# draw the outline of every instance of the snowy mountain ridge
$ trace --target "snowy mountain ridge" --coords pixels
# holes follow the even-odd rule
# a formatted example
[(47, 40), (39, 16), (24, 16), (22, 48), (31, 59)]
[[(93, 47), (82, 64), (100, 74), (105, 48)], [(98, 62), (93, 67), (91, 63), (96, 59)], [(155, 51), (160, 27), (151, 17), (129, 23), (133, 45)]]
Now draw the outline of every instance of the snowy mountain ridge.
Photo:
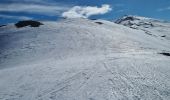
[(157, 37), (164, 37), (169, 40), (170, 40), (170, 38), (168, 34), (166, 33), (169, 33), (169, 30), (166, 29), (170, 28), (170, 24), (167, 22), (156, 19), (149, 18), (137, 16), (127, 15), (129, 16), (124, 16), (121, 18), (115, 21), (115, 23), (124, 25), (125, 26), (138, 30), (142, 30), (143, 31), (147, 34)]
[[(1, 77), (0, 86), (0, 100), (5, 100), (9, 99), (16, 100), (129, 100), (169, 100), (170, 96), (170, 60), (168, 55), (170, 52), (170, 23), (165, 23), (161, 21), (156, 21), (141, 17), (133, 18), (127, 18), (127, 17), (114, 23), (109, 21), (104, 20), (74, 19), (65, 19), (55, 22), (43, 22), (29, 21), (29, 24), (24, 22), (19, 24), (20, 27), (16, 27), (16, 24), (12, 24), (0, 27), (0, 79)], [(31, 23), (38, 23), (35, 26)]]

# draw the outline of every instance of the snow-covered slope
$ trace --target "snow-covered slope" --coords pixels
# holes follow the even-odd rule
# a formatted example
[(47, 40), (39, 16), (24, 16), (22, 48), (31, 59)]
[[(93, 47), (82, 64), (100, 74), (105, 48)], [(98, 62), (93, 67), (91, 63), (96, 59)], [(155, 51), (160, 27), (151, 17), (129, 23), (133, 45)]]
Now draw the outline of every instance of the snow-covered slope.
[[(36, 27), (28, 27), (16, 28), (14, 24), (11, 24), (6, 26), (0, 27), (0, 100), (43, 100), (129, 100), (163, 100), (169, 100), (170, 96), (170, 57), (158, 53), (169, 53), (170, 49), (170, 42), (168, 37), (170, 37), (169, 23), (153, 21), (161, 32), (156, 31), (156, 27), (152, 28), (149, 26), (148, 30), (154, 32), (156, 36), (148, 35), (145, 31), (141, 30), (143, 27), (137, 30), (128, 27), (103, 20), (74, 19), (67, 19), (56, 22), (42, 22), (43, 25)], [(160, 37), (163, 33), (167, 37)]]

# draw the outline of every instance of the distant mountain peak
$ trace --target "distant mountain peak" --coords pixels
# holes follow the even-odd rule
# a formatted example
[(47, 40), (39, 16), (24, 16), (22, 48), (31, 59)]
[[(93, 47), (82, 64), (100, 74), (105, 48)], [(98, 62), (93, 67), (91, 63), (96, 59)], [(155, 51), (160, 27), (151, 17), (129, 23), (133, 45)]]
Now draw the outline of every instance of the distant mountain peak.
[(115, 23), (125, 25), (123, 26), (127, 26), (131, 28), (135, 28), (136, 30), (137, 27), (150, 28), (154, 26), (155, 25), (151, 22), (157, 21), (158, 21), (158, 20), (150, 18), (138, 16), (130, 15), (127, 15), (123, 16), (124, 17), (118, 19), (118, 20), (115, 21)]
[[(157, 19), (144, 17), (133, 15), (126, 15), (122, 17), (115, 21), (116, 25), (117, 24), (123, 25), (136, 30), (140, 30), (145, 32), (146, 34), (157, 37), (161, 37), (162, 38), (167, 36), (168, 35), (163, 35), (167, 33), (167, 30), (165, 28), (169, 27), (169, 23), (168, 23), (165, 21)], [(167, 39), (169, 39), (168, 37)]]
[(134, 15), (125, 15), (114, 22), (119, 23), (121, 23), (123, 21), (129, 21), (142, 20), (154, 20), (154, 19), (140, 16)]

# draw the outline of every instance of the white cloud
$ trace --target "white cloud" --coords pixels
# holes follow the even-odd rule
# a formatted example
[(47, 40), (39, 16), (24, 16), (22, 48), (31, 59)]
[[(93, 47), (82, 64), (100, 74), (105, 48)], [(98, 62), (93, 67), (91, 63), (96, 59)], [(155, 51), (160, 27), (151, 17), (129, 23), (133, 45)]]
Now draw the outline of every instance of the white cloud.
[(163, 8), (158, 9), (157, 11), (165, 11), (170, 10), (170, 5), (169, 7)]
[(87, 18), (93, 15), (105, 14), (106, 13), (112, 10), (112, 7), (111, 9), (110, 5), (105, 4), (100, 7), (94, 6), (82, 6), (84, 7), (79, 6), (75, 6), (69, 10), (63, 13), (62, 16), (62, 17), (69, 18), (78, 18), (82, 17), (83, 18)]
[(64, 11), (68, 10), (70, 7), (67, 5), (68, 6), (64, 5), (60, 4), (62, 5), (50, 5), (34, 4), (29, 4), (17, 3), (13, 3), (11, 4), (0, 4), (0, 11), (9, 12), (18, 12), (33, 13), (37, 14), (52, 15), (57, 15)]
[(47, 4), (45, 5), (51, 4), (55, 4), (53, 5), (58, 4), (58, 3), (53, 0), (6, 0), (2, 2), (5, 3), (9, 4), (14, 3), (18, 3), (22, 4), (20, 3), (25, 4)]
[(0, 18), (11, 19), (15, 19), (24, 20), (28, 20), (33, 19), (31, 17), (21, 16), (17, 16), (5, 15), (0, 15)]

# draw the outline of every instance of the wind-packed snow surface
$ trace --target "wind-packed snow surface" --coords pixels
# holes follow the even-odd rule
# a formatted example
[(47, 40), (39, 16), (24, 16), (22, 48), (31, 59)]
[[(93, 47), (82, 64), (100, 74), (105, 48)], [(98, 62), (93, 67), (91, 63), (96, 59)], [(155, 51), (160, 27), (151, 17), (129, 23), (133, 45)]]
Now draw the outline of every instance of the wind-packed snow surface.
[[(27, 27), (17, 28), (12, 24), (6, 26), (0, 27), (0, 100), (170, 100), (170, 56), (161, 54), (159, 53), (170, 53), (170, 23), (141, 17), (136, 17), (132, 17), (137, 19), (119, 20), (118, 24), (103, 20), (73, 19), (67, 19), (56, 22), (41, 22), (45, 24), (38, 27)], [(128, 21), (131, 23), (129, 27)]]

